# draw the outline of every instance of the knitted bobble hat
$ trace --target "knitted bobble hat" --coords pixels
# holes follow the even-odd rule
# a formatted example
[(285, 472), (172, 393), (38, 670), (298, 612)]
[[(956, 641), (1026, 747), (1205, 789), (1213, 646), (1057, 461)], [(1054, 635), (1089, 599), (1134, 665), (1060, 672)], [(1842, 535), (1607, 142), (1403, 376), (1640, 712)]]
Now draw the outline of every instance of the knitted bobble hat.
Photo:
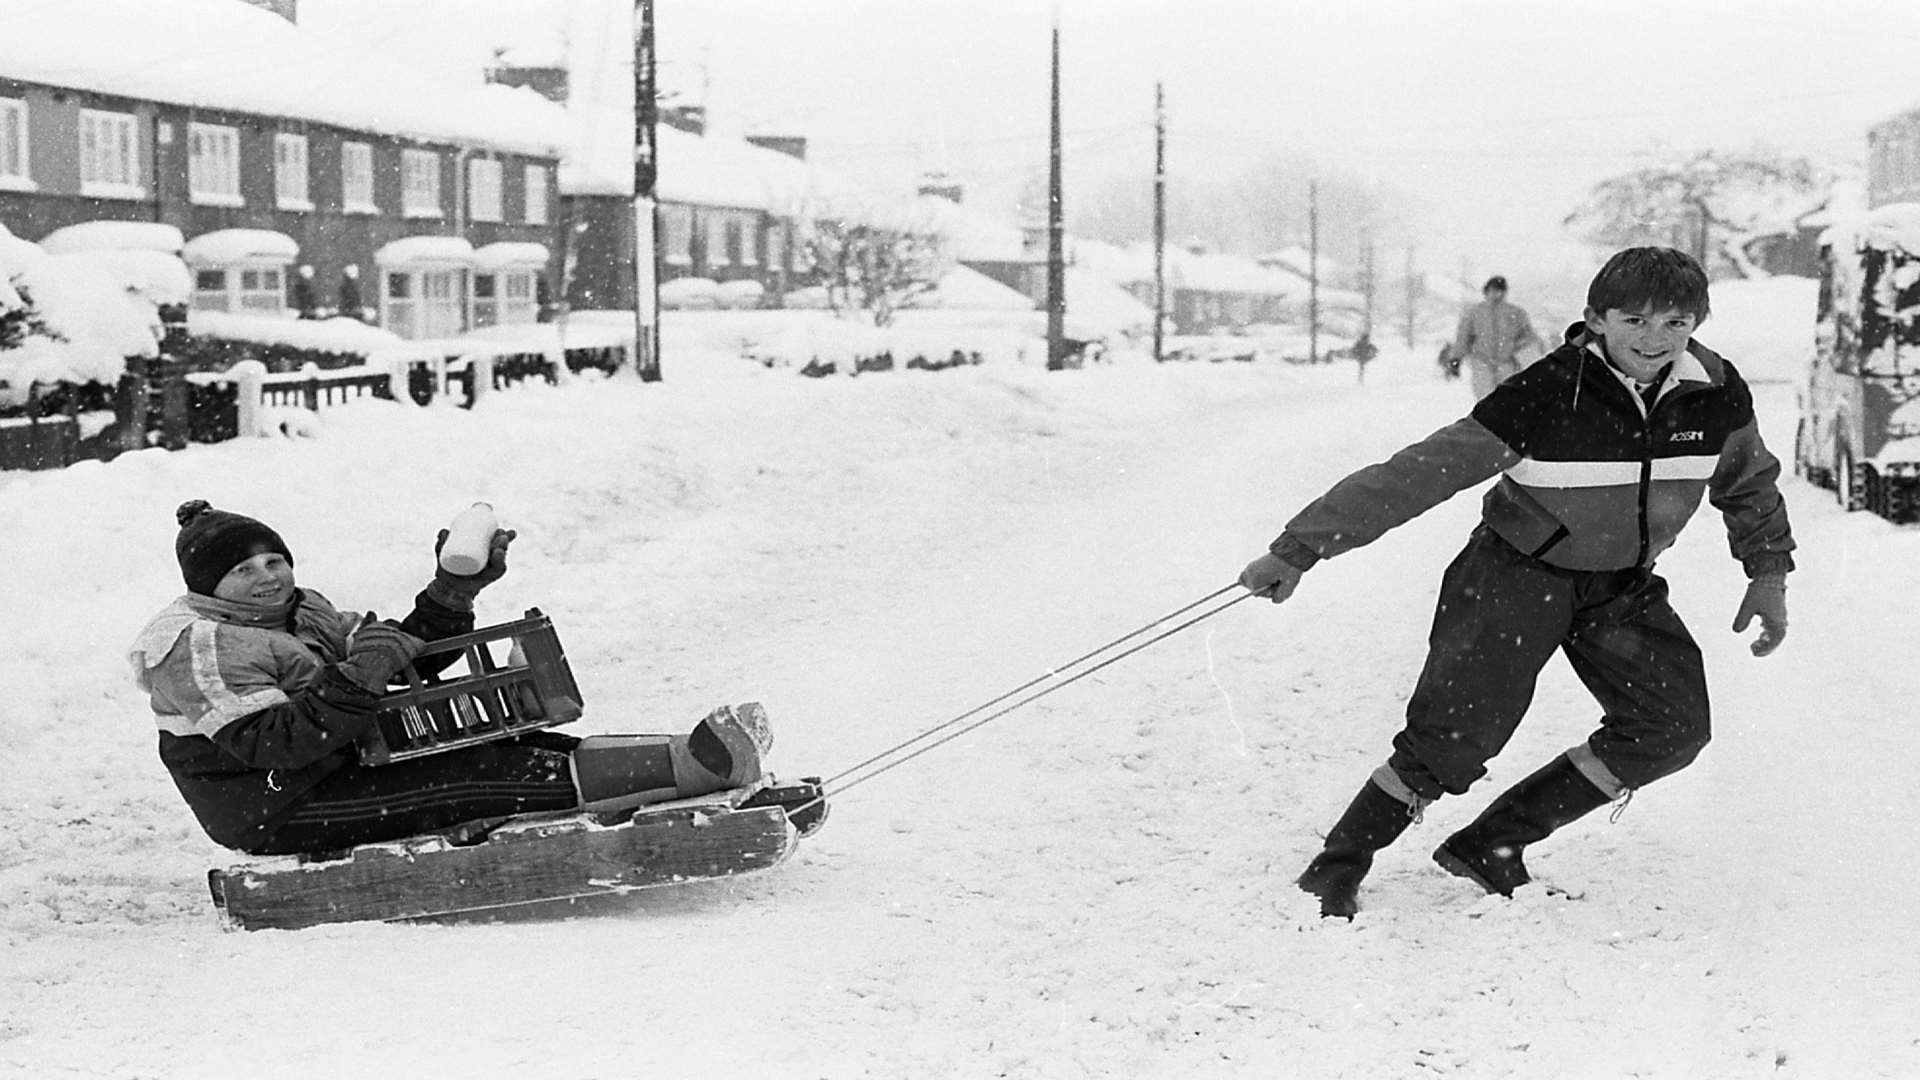
[(181, 528), (176, 540), (176, 553), (185, 583), (191, 593), (212, 596), (220, 582), (233, 567), (260, 553), (277, 552), (292, 565), (293, 557), (282, 539), (273, 529), (253, 518), (214, 509), (205, 500), (192, 500), (180, 505), (175, 514)]

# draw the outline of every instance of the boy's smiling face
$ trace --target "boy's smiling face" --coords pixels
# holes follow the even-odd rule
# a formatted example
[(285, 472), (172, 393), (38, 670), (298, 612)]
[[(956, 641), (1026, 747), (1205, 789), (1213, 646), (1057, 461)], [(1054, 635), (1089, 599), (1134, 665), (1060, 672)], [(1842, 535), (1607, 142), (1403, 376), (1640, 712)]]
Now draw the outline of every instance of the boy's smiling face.
[(291, 598), (295, 584), (293, 567), (279, 552), (259, 552), (233, 567), (217, 585), (214, 594), (215, 598), (237, 603), (264, 606), (276, 606)]
[(1636, 312), (1611, 307), (1603, 314), (1586, 308), (1585, 319), (1589, 331), (1603, 337), (1609, 360), (1617, 367), (1638, 382), (1649, 382), (1665, 367), (1683, 355), (1691, 335), (1698, 326), (1698, 318), (1674, 308), (1654, 313), (1650, 307)]

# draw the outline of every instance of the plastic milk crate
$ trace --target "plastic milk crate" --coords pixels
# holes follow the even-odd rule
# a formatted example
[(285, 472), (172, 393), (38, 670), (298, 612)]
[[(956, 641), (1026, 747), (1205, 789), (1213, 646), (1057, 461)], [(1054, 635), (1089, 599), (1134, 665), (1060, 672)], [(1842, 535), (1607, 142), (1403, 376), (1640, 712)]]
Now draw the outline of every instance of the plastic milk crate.
[(375, 725), (360, 741), (360, 760), (367, 765), (381, 765), (514, 736), (570, 722), (582, 715), (581, 696), (550, 619), (532, 607), (522, 619), (427, 643), (416, 659), (456, 652), (462, 654), (437, 675), (422, 675), (412, 663), (401, 671), (408, 685), (383, 696)]

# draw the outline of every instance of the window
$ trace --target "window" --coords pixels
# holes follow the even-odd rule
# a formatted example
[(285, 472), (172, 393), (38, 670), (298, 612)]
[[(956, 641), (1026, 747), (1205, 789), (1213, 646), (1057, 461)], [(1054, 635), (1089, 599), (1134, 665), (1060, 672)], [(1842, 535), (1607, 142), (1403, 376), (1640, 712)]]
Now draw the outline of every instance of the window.
[(549, 170), (544, 166), (529, 164), (524, 167), (524, 221), (528, 224), (544, 225), (549, 223), (548, 200)]
[(342, 208), (350, 212), (377, 212), (378, 208), (375, 198), (372, 146), (361, 142), (344, 142), (342, 146)]
[(278, 266), (240, 266), (229, 268), (202, 268), (195, 271), (192, 306), (201, 310), (279, 313), (285, 310), (284, 271)]
[(402, 152), (402, 213), (410, 217), (438, 217), (442, 214), (440, 199), (440, 159), (436, 152), (408, 148)]
[(82, 195), (140, 199), (145, 194), (138, 184), (138, 151), (134, 116), (130, 114), (89, 110), (81, 110), (80, 122)]
[(397, 269), (384, 273), (383, 326), (399, 336), (410, 339), (452, 337), (465, 330), (463, 289), (465, 270)]
[(194, 123), (189, 125), (189, 192), (191, 201), (200, 204), (235, 206), (243, 205), (240, 189), (238, 130), (232, 127)]
[(25, 103), (19, 100), (0, 98), (0, 187), (32, 187), (28, 156), (27, 117)]
[(738, 248), (739, 260), (743, 265), (757, 265), (759, 261), (757, 236), (758, 222), (754, 218), (748, 217), (740, 219), (739, 226), (740, 231)]
[(499, 222), (503, 220), (502, 197), (503, 172), (501, 164), (497, 159), (477, 158), (467, 161), (469, 204), (469, 220), (484, 222)]
[(693, 234), (692, 208), (684, 205), (662, 205), (659, 211), (661, 251), (665, 262), (676, 265), (690, 265), (692, 260)]
[(473, 279), (473, 326), (477, 328), (503, 324), (532, 323), (537, 321), (538, 313), (534, 272), (530, 270), (505, 270), (491, 273), (477, 273)]
[(275, 135), (275, 178), (277, 206), (282, 209), (297, 210), (313, 210), (309, 192), (308, 141), (306, 135), (283, 133)]
[(786, 227), (783, 222), (775, 221), (768, 230), (766, 241), (766, 259), (768, 267), (776, 272), (787, 269), (785, 261), (786, 249)]
[(730, 261), (728, 253), (728, 240), (732, 222), (718, 215), (708, 215), (702, 223), (705, 236), (705, 264), (709, 269), (728, 265)]

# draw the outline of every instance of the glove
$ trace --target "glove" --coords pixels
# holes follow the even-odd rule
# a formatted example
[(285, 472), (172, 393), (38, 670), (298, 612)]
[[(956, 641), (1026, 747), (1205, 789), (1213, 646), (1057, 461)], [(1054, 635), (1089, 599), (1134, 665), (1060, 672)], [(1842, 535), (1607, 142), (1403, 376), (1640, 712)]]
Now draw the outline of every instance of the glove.
[(438, 534), (434, 549), (436, 570), (434, 579), (425, 590), (433, 599), (454, 610), (472, 611), (475, 597), (485, 586), (501, 578), (506, 572), (506, 555), (508, 547), (517, 534), (516, 530), (502, 529), (496, 530), (492, 539), (488, 562), (479, 572), (471, 575), (454, 575), (439, 564), (438, 557), (449, 535), (448, 530), (442, 529)]
[(378, 620), (370, 613), (349, 638), (347, 657), (336, 665), (337, 669), (352, 682), (373, 693), (383, 693), (391, 677), (416, 656), (424, 645), (424, 641), (406, 632), (390, 620)]
[(1277, 604), (1289, 598), (1295, 590), (1304, 573), (1302, 569), (1268, 552), (1250, 562), (1241, 573), (1238, 583), (1257, 595), (1264, 595)]
[(1756, 657), (1766, 657), (1777, 648), (1785, 638), (1788, 624), (1786, 602), (1786, 580), (1784, 574), (1763, 574), (1750, 580), (1732, 626), (1735, 633), (1744, 632), (1754, 617), (1759, 616), (1762, 632), (1749, 648)]

